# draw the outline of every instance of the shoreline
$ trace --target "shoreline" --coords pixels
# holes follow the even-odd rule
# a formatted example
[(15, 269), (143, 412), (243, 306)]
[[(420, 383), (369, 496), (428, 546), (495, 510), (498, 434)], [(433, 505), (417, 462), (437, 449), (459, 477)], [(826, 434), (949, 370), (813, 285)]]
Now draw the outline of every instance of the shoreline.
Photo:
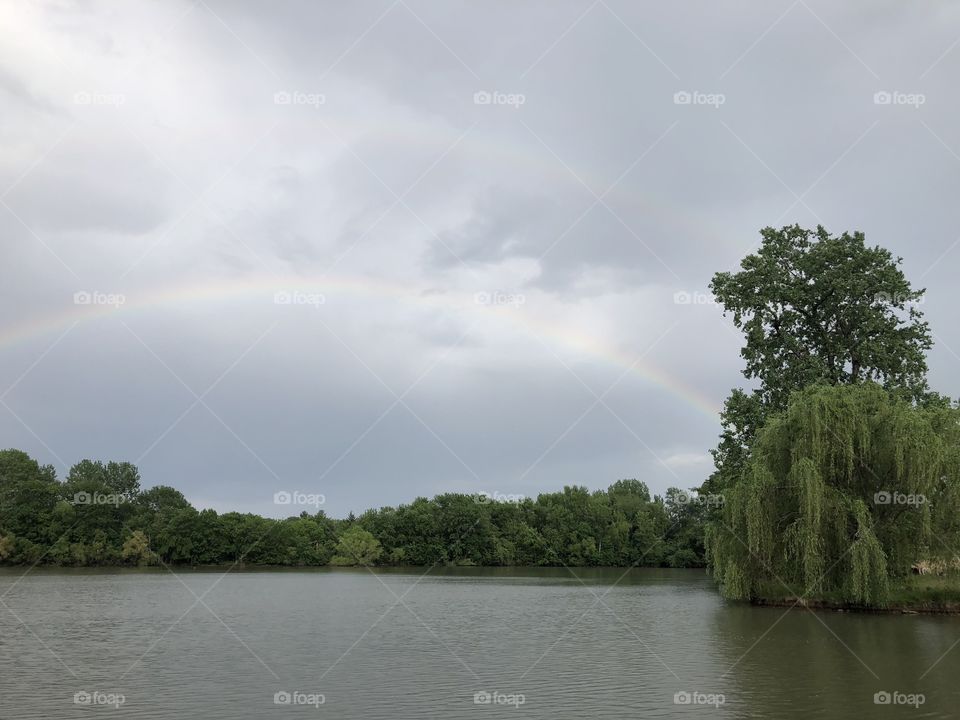
[(920, 602), (892, 602), (885, 606), (868, 606), (828, 600), (793, 598), (754, 598), (748, 601), (750, 605), (757, 607), (778, 607), (789, 608), (793, 607), (832, 612), (868, 614), (909, 615), (960, 615), (960, 600), (951, 602), (924, 601)]
[(674, 567), (658, 565), (643, 566), (611, 565), (501, 565), (451, 564), (418, 565), (412, 564), (392, 565), (335, 565), (330, 563), (322, 565), (287, 565), (258, 563), (228, 563), (201, 564), (175, 563), (137, 565), (125, 564), (72, 565), (15, 563), (0, 563), (0, 570), (18, 568), (64, 570), (162, 570), (169, 569), (192, 570), (208, 570), (212, 571), (232, 569), (245, 571), (258, 570), (271, 571), (326, 570), (415, 570), (422, 571), (426, 568), (433, 570), (527, 570), (531, 569), (582, 570), (661, 570), (706, 571), (704, 566)]
[[(91, 565), (77, 566), (37, 564), (32, 566), (21, 564), (0, 564), (0, 576), (18, 570), (24, 571), (22, 575), (52, 573), (82, 574), (93, 572), (122, 573), (207, 572), (235, 573), (338, 572), (371, 572), (429, 574), (455, 574), (459, 571), (466, 575), (496, 574), (500, 571), (507, 573), (529, 570), (551, 570), (568, 577), (570, 570), (585, 571), (589, 575), (590, 571), (639, 570), (703, 573), (704, 567), (670, 568), (659, 566), (646, 566), (631, 568), (620, 566), (594, 566), (526, 565), (495, 566), (471, 565), (387, 565), (359, 566), (311, 565), (281, 565), (237, 563), (192, 565), (188, 564), (164, 565)], [(827, 612), (890, 615), (960, 615), (960, 597), (953, 599), (906, 600), (894, 599), (883, 606), (862, 605), (826, 599), (789, 597), (758, 597), (743, 601), (729, 600), (725, 601), (761, 608), (799, 608)]]

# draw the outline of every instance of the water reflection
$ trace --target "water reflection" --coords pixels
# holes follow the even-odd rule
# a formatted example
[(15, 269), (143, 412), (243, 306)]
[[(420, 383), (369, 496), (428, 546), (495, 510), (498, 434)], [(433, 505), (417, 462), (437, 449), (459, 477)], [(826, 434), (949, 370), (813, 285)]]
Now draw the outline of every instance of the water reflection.
[[(116, 718), (238, 718), (327, 716), (342, 718), (501, 717), (558, 718), (687, 717), (725, 718), (955, 717), (960, 693), (952, 681), (960, 668), (960, 649), (948, 652), (960, 635), (960, 619), (954, 617), (844, 614), (752, 607), (722, 600), (702, 571), (538, 568), (406, 568), (225, 572), (221, 567), (182, 571), (68, 570), (0, 571), (0, 590), (10, 610), (0, 607), (0, 718), (83, 718), (96, 709), (96, 693), (120, 693), (126, 701), (109, 711)], [(920, 707), (874, 705), (875, 692), (924, 694)], [(88, 693), (91, 704), (75, 704), (75, 693)], [(919, 677), (946, 653), (933, 670)]]

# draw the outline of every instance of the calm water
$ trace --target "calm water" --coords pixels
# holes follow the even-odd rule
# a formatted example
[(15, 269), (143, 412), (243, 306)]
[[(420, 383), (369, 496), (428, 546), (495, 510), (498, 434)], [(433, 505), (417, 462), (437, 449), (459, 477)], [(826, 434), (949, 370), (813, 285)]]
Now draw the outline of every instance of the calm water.
[[(234, 572), (48, 571), (0, 570), (0, 707), (0, 718), (248, 718), (279, 717), (384, 718), (612, 718), (667, 717), (757, 718), (960, 717), (960, 645), (960, 617), (858, 615), (749, 607), (722, 601), (701, 571), (576, 569), (579, 580), (565, 569), (523, 570), (486, 569), (365, 571), (341, 570)], [(875, 706), (873, 694), (882, 691), (925, 695), (921, 706)], [(289, 692), (300, 704), (275, 704), (277, 692)], [(76, 704), (74, 694), (90, 693), (90, 704)]]

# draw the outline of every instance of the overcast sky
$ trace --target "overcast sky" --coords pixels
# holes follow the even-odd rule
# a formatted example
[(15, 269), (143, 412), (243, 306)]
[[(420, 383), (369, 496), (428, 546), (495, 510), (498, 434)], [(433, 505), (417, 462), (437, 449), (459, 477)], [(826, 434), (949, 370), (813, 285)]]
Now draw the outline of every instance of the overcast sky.
[(758, 228), (792, 223), (855, 231), (903, 256), (908, 278), (929, 290), (924, 309), (938, 340), (930, 357), (932, 386), (960, 396), (960, 327), (956, 324), (960, 167), (960, 5), (892, 2), (644, 3), (615, 0), (465, 2), (412, 0), (345, 2), (6, 2), (0, 9), (0, 445), (24, 449), (63, 475), (80, 458), (129, 460), (140, 466), (144, 485), (174, 484), (197, 506), (284, 516), (301, 508), (274, 505), (275, 492), (317, 493), (332, 516), (449, 491), (534, 495), (573, 483), (601, 489), (620, 478), (642, 478), (654, 492), (698, 485), (709, 473), (723, 397), (742, 380), (738, 333), (706, 295), (712, 273), (731, 268), (758, 242)]

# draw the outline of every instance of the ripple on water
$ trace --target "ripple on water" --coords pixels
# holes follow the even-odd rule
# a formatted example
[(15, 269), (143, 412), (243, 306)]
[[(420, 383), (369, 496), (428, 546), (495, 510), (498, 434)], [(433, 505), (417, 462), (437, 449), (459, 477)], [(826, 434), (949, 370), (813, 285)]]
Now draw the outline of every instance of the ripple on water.
[[(0, 718), (89, 718), (98, 708), (74, 704), (74, 692), (122, 693), (126, 701), (108, 717), (146, 719), (300, 717), (373, 718), (471, 718), (778, 717), (833, 718), (874, 715), (873, 693), (883, 690), (926, 694), (926, 703), (908, 717), (952, 717), (960, 699), (952, 681), (960, 667), (960, 652), (947, 652), (960, 635), (960, 620), (953, 618), (852, 615), (742, 606), (720, 600), (702, 571), (546, 569), (512, 570), (467, 569), (450, 571), (331, 571), (220, 573), (51, 572), (0, 572), (0, 588), (11, 611), (0, 609)], [(273, 696), (280, 691), (324, 694), (323, 706), (275, 706)], [(717, 708), (674, 703), (677, 699), (726, 700)], [(919, 676), (944, 653), (944, 659), (921, 680)]]

